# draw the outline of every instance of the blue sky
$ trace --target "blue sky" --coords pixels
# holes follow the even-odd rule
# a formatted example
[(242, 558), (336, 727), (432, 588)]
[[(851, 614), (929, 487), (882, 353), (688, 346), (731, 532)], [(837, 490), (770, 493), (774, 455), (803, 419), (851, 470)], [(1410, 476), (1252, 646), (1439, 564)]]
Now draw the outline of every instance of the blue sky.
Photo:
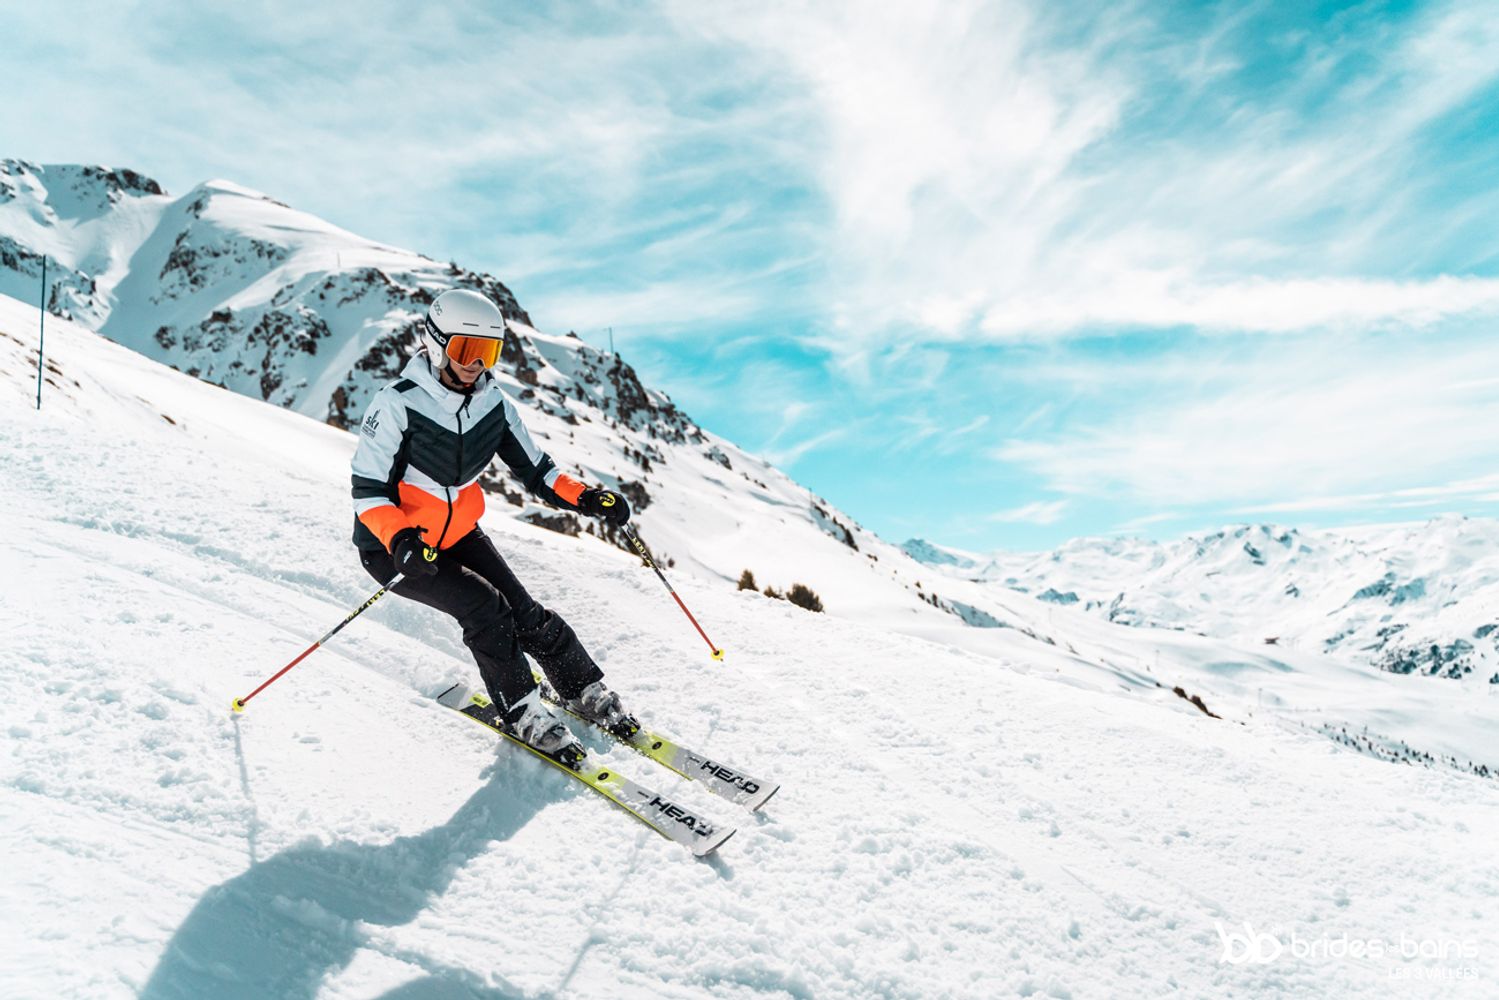
[(1489, 3), (794, 4), (764, 0), (751, 4), (181, 4), (35, 4), (7, 13), (11, 97), (0, 116), (2, 154), (47, 162), (103, 162), (140, 169), (178, 192), (213, 176), (245, 183), (365, 235), (494, 272), (511, 286), (541, 328), (605, 344), (612, 325), (619, 352), (707, 427), (768, 457), (871, 528), (896, 541), (916, 534), (962, 548), (1045, 548), (1077, 535), (1125, 531), (1164, 537), (1244, 519), (1317, 526), (1499, 510), (1499, 19)]

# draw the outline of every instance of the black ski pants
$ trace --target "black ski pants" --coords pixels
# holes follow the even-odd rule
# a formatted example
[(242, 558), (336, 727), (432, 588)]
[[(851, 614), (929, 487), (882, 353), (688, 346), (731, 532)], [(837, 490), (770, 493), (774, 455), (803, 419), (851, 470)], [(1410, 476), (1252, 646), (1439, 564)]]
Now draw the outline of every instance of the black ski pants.
[[(482, 529), (476, 528), (438, 556), (436, 575), (405, 577), (392, 592), (445, 612), (456, 619), (494, 704), (505, 712), (536, 685), (524, 654), (529, 654), (544, 672), (553, 687), (563, 698), (575, 698), (584, 687), (604, 676), (566, 621), (531, 598)], [(360, 550), (362, 565), (381, 584), (395, 574), (393, 559), (384, 550)]]

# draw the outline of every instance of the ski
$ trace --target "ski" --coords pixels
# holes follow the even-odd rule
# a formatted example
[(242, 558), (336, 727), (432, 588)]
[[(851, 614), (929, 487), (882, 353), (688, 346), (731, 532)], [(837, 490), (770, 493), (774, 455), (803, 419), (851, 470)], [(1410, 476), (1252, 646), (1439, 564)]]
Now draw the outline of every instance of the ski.
[(713, 793), (753, 811), (761, 809), (779, 789), (779, 785), (762, 781), (712, 758), (692, 750), (669, 738), (644, 726), (628, 737), (624, 737), (566, 708), (553, 689), (538, 675), (543, 698), (575, 719), (595, 727), (615, 741), (661, 764), (679, 775), (702, 784)]
[(454, 685), (436, 697), (439, 703), (480, 724), (517, 746), (570, 775), (629, 813), (661, 835), (687, 848), (697, 857), (705, 857), (713, 853), (735, 833), (735, 828), (719, 825), (672, 802), (660, 794), (629, 779), (608, 765), (601, 765), (586, 756), (572, 767), (558, 757), (541, 752), (511, 735), (499, 724), (499, 712), (484, 694), (472, 692), (460, 685)]

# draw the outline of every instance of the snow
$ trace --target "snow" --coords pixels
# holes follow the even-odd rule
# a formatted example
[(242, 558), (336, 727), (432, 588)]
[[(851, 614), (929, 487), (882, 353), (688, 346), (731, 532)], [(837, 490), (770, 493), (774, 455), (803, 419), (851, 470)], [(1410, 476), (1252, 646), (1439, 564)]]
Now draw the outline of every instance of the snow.
[[(433, 695), (476, 672), (448, 621), (409, 602), (386, 598), (235, 717), (227, 705), (316, 639), (375, 589), (348, 545), (347, 433), (183, 376), (65, 321), (48, 318), (50, 376), (41, 413), (33, 411), (36, 310), (0, 297), (0, 505), (13, 514), (1, 573), (0, 768), (0, 931), (7, 941), (0, 976), (11, 995), (108, 997), (727, 996), (1494, 996), (1499, 876), (1492, 845), (1499, 807), (1495, 783), (1451, 768), (1389, 765), (1245, 705), (1246, 675), (1309, 677), (1332, 701), (1364, 693), (1368, 672), (1250, 657), (1217, 669), (1230, 693), (1217, 721), (1149, 681), (1153, 649), (1203, 680), (1226, 646), (1210, 638), (1112, 625), (1084, 612), (953, 580), (954, 593), (1013, 626), (978, 630), (927, 604), (897, 613), (893, 596), (820, 616), (714, 581), (708, 548), (790, 545), (725, 523), (668, 530), (674, 501), (664, 494), (645, 539), (678, 555), (673, 581), (728, 658), (716, 664), (649, 571), (618, 550), (492, 514), (484, 523), (533, 593), (570, 620), (630, 705), (660, 728), (784, 785), (764, 815), (749, 815), (641, 759), (588, 740), (625, 772), (740, 830), (717, 859), (701, 863), (570, 781), (436, 706)], [(1289, 949), (1271, 962), (1224, 963), (1221, 933), (1243, 934), (1246, 923)], [(1329, 941), (1386, 941), (1396, 955), (1326, 958)], [(856, 606), (864, 552), (847, 554), (841, 600)], [(1446, 958), (1403, 960), (1401, 940), (1448, 948)], [(1369, 702), (1406, 705), (1399, 691)]]

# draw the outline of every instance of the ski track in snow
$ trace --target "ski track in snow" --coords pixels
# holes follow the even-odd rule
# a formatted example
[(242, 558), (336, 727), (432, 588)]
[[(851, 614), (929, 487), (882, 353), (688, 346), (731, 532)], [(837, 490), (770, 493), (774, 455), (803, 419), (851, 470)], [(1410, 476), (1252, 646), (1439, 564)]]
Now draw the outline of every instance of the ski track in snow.
[[(700, 863), (576, 784), (435, 705), (434, 694), (478, 675), (447, 619), (391, 596), (234, 717), (227, 708), (376, 590), (349, 546), (348, 435), (181, 377), (59, 322), (47, 340), (65, 381), (33, 414), (19, 342), (1, 338), (0, 504), (16, 513), (0, 576), (0, 728), (7, 746), (0, 769), (0, 929), (13, 947), (0, 960), (0, 995), (107, 997), (737, 997), (1494, 996), (1499, 798), (1492, 783), (1448, 771), (1391, 766), (1267, 722), (1219, 722), (1159, 699), (1080, 689), (1042, 672), (682, 577), (678, 589), (729, 656), (716, 665), (647, 569), (617, 550), (498, 518), (485, 524), (529, 588), (572, 623), (631, 706), (656, 727), (784, 786), (762, 815), (749, 815), (642, 759), (589, 737), (624, 772), (740, 830), (717, 858)], [(1402, 935), (1474, 942), (1476, 960), (1415, 963), (1366, 958), (1223, 964), (1217, 926), (1396, 940)], [(1390, 978), (1424, 966), (1472, 965), (1476, 978), (1431, 984)]]

